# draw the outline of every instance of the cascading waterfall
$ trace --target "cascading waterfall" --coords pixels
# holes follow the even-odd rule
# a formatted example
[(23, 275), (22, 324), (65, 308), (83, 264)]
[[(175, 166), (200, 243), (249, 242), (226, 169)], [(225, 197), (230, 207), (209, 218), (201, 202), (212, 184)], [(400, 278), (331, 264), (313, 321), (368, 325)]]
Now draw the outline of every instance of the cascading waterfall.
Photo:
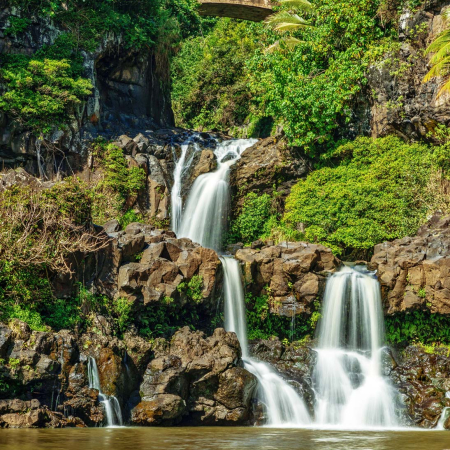
[(354, 269), (346, 267), (332, 275), (327, 283), (325, 292), (323, 316), (319, 329), (317, 354), (318, 358), (313, 377), (316, 394), (316, 424), (348, 428), (393, 427), (398, 425), (394, 404), (395, 392), (381, 372), (382, 352), (382, 342), (384, 335), (384, 324), (379, 285), (374, 275), (363, 268)]
[(108, 427), (116, 426), (118, 425), (122, 427), (123, 423), (120, 405), (116, 397), (114, 396), (108, 396), (101, 392), (100, 381), (98, 370), (95, 359), (92, 357), (88, 357), (88, 376), (89, 388), (98, 390), (99, 394), (99, 399), (104, 408)]
[(175, 150), (173, 151), (176, 162), (174, 172), (174, 182), (171, 193), (171, 222), (172, 230), (178, 234), (181, 221), (182, 213), (182, 197), (181, 195), (183, 178), (191, 165), (196, 152), (200, 150), (199, 145), (194, 141), (195, 135), (193, 135), (181, 145), (181, 153), (179, 159), (176, 158)]
[[(245, 368), (254, 374), (258, 380), (258, 397), (265, 406), (267, 418), (266, 424), (270, 426), (301, 426), (310, 423), (310, 417), (302, 399), (290, 385), (265, 363), (254, 360), (248, 355), (246, 316), (243, 287), (238, 263), (234, 258), (221, 256), (224, 272), (225, 318), (225, 328), (236, 333), (241, 345)], [(219, 143), (215, 151), (218, 163), (216, 171), (199, 176), (195, 181), (190, 192), (177, 237), (187, 237), (203, 246), (220, 251), (227, 218), (229, 199), (229, 169), (240, 157), (242, 151), (254, 144), (257, 140), (233, 140)], [(179, 176), (180, 170), (176, 171), (174, 176)]]

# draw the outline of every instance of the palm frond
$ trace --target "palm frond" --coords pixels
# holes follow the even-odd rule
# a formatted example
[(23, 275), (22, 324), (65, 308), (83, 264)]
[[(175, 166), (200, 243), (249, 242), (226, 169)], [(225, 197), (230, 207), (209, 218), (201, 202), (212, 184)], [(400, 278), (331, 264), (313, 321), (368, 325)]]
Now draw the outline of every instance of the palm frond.
[(448, 29), (441, 33), (427, 48), (425, 52), (425, 54), (433, 53), (438, 51), (444, 46), (450, 43), (450, 29)]
[(423, 79), (423, 82), (427, 82), (434, 78), (443, 76), (447, 75), (450, 69), (450, 58), (445, 58), (433, 66)]
[(283, 48), (286, 48), (290, 50), (296, 46), (297, 45), (304, 42), (296, 38), (289, 36), (277, 40), (274, 44), (273, 44), (266, 49), (266, 53), (271, 53), (276, 50)]
[(436, 97), (437, 98), (438, 98), (443, 94), (446, 92), (450, 92), (450, 77), (447, 77), (445, 81), (443, 82), (439, 91)]
[(289, 7), (296, 10), (302, 10), (300, 11), (310, 12), (314, 10), (313, 6), (309, 1), (305, 0), (278, 0), (281, 5)]

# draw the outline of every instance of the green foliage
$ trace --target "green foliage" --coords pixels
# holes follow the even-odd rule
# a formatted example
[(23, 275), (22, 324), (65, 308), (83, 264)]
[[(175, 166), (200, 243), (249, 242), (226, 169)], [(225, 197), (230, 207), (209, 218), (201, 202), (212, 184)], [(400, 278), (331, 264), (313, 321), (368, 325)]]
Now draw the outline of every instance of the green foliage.
[(294, 322), (290, 318), (270, 313), (270, 303), (272, 300), (268, 294), (257, 296), (247, 293), (245, 298), (247, 315), (248, 339), (268, 339), (273, 336), (277, 336), (281, 339), (298, 340), (303, 338), (313, 332), (310, 320), (301, 315), (296, 317)]
[(234, 242), (242, 242), (248, 244), (265, 234), (269, 233), (274, 219), (276, 220), (276, 213), (272, 205), (272, 197), (267, 194), (259, 195), (255, 193), (248, 193), (245, 197), (242, 209), (240, 213), (230, 226), (229, 239)]
[(243, 124), (249, 115), (252, 96), (248, 88), (247, 80), (248, 76), (245, 70), (246, 61), (255, 50), (257, 46), (256, 39), (263, 31), (263, 24), (234, 21), (230, 19), (220, 19), (212, 32), (205, 37), (195, 37), (184, 42), (181, 50), (172, 62), (172, 75), (173, 83), (172, 96), (174, 109), (178, 125), (193, 128), (224, 130)]
[[(419, 144), (407, 144), (395, 137), (387, 137), (382, 139), (360, 138), (341, 146), (324, 158), (329, 165), (313, 172), (304, 180), (299, 181), (293, 188), (286, 202), (285, 224), (295, 231), (302, 224), (305, 229), (302, 237), (311, 242), (321, 243), (334, 249), (336, 253), (348, 254), (353, 251), (364, 253), (369, 251), (377, 243), (414, 234), (429, 214), (434, 212), (439, 198), (430, 179), (438, 168), (432, 151), (429, 147)], [(334, 158), (341, 158), (337, 166)]]
[(393, 316), (387, 316), (385, 320), (386, 336), (387, 342), (393, 344), (419, 342), (426, 344), (437, 344), (450, 345), (450, 317), (445, 315), (435, 314), (425, 311), (414, 311), (409, 313), (397, 314)]
[(136, 167), (129, 167), (123, 151), (117, 146), (103, 142), (99, 142), (94, 145), (93, 152), (97, 162), (97, 168), (101, 170), (102, 176), (101, 181), (92, 187), (93, 195), (93, 217), (96, 222), (101, 224), (113, 218), (117, 218), (123, 227), (132, 222), (137, 222), (142, 221), (142, 216), (133, 210), (124, 210), (128, 198), (132, 198), (137, 196), (139, 191), (145, 187), (145, 173), (144, 169)]
[(9, 19), (9, 27), (4, 31), (4, 35), (7, 36), (12, 36), (14, 37), (23, 32), (28, 28), (31, 22), (31, 20), (27, 18), (23, 18), (15, 16), (10, 16)]
[(66, 60), (55, 60), (45, 59), (44, 61), (34, 60), (29, 61), (28, 66), (12, 70), (8, 68), (0, 69), (1, 80), (6, 86), (7, 90), (0, 99), (0, 110), (7, 113), (23, 126), (40, 136), (51, 131), (52, 126), (67, 123), (73, 115), (74, 109), (85, 97), (91, 93), (92, 86), (89, 80), (81, 78), (74, 79), (69, 75), (70, 63)]
[(202, 293), (203, 287), (203, 278), (199, 275), (195, 275), (187, 282), (182, 282), (176, 287), (179, 293), (185, 292), (188, 298), (192, 299), (196, 303), (202, 302), (203, 297)]

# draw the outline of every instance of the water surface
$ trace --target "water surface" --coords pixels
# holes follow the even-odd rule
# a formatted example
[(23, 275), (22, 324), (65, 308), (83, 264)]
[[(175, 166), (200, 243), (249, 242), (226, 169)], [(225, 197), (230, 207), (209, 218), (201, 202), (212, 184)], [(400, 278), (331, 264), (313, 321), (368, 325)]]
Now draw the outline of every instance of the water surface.
[(0, 430), (0, 450), (99, 450), (103, 449), (120, 450), (141, 450), (145, 449), (160, 450), (275, 450), (450, 450), (450, 432), (442, 431), (408, 431), (386, 432), (280, 429), (262, 428), (189, 427), (182, 428), (124, 428), (54, 429), (8, 429)]

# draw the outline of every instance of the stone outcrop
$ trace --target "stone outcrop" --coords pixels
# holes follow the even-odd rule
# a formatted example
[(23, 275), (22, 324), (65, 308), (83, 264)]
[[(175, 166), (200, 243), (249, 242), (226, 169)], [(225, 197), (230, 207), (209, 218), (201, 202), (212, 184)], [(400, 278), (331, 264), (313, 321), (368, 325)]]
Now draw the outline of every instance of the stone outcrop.
[[(394, 385), (401, 394), (401, 399), (406, 408), (404, 414), (406, 420), (410, 420), (413, 425), (425, 428), (435, 428), (444, 408), (450, 406), (450, 399), (446, 397), (446, 392), (450, 391), (450, 360), (447, 347), (427, 350), (419, 346), (409, 346), (401, 352), (398, 358), (398, 362), (393, 361), (389, 371), (389, 375)], [(450, 422), (448, 419), (444, 424), (444, 428), (450, 429)]]
[(354, 110), (360, 123), (369, 122), (367, 133), (375, 137), (395, 134), (402, 138), (409, 140), (427, 139), (427, 134), (433, 131), (438, 124), (448, 124), (450, 120), (450, 111), (448, 107), (449, 93), (437, 98), (439, 89), (437, 79), (426, 83), (421, 82), (430, 68), (429, 63), (430, 56), (424, 56), (424, 50), (445, 28), (443, 13), (450, 4), (449, 1), (432, 0), (425, 2), (424, 9), (420, 9), (416, 12), (404, 10), (399, 21), (399, 36), (401, 45), (399, 50), (387, 55), (383, 61), (369, 68), (368, 74), (367, 105), (360, 111)]
[(160, 349), (154, 353), (156, 357), (148, 366), (139, 389), (141, 398), (132, 411), (132, 423), (138, 425), (171, 425), (179, 423), (186, 423), (207, 425), (244, 424), (249, 419), (250, 403), (253, 391), (256, 386), (256, 378), (241, 366), (241, 349), (235, 333), (226, 333), (224, 329), (216, 329), (212, 336), (206, 338), (202, 332), (191, 332), (188, 326), (178, 331), (169, 342), (159, 343)]
[(305, 158), (297, 148), (290, 147), (278, 136), (264, 139), (259, 141), (254, 145), (243, 152), (241, 157), (231, 169), (230, 176), (230, 185), (233, 197), (233, 213), (237, 214), (242, 206), (246, 195), (252, 191), (260, 195), (264, 193), (272, 195), (275, 188), (279, 196), (281, 209), (284, 198), (288, 195), (293, 184), (310, 171), (310, 161)]
[[(72, 257), (71, 264), (75, 273), (71, 276), (67, 275), (58, 275), (53, 280), (56, 296), (71, 296), (76, 282), (82, 281), (95, 292), (104, 294), (111, 298), (125, 298), (132, 302), (134, 312), (143, 311), (152, 304), (164, 304), (170, 301), (180, 308), (193, 306), (200, 309), (209, 321), (216, 313), (217, 305), (222, 293), (222, 267), (216, 251), (202, 247), (185, 238), (177, 239), (173, 232), (155, 229), (153, 226), (136, 223), (129, 224), (125, 230), (117, 231), (120, 227), (116, 220), (105, 224), (104, 230), (109, 232), (109, 244), (92, 254)], [(196, 300), (189, 296), (188, 285), (194, 276), (202, 280)]]
[(64, 330), (57, 333), (32, 331), (24, 322), (16, 320), (7, 325), (0, 323), (0, 427), (19, 428), (86, 426), (98, 426), (105, 423), (106, 412), (99, 400), (99, 390), (89, 387), (88, 369), (90, 358), (96, 361), (101, 390), (104, 395), (115, 396), (119, 403), (125, 421), (140, 425), (185, 423), (196, 424), (243, 424), (249, 419), (251, 397), (256, 384), (255, 377), (242, 368), (240, 345), (235, 334), (217, 328), (212, 336), (206, 337), (201, 331), (193, 332), (187, 327), (180, 330), (168, 341), (158, 338), (151, 344), (129, 329), (123, 340), (103, 334), (100, 330), (79, 335)]
[(277, 245), (267, 245), (260, 248), (246, 248), (237, 250), (235, 258), (243, 264), (244, 281), (248, 284), (250, 292), (256, 295), (267, 294), (271, 297), (270, 312), (281, 315), (290, 317), (301, 314), (310, 313), (313, 302), (319, 299), (325, 285), (327, 275), (339, 267), (340, 261), (332, 254), (331, 250), (321, 245), (299, 242), (288, 242)]
[(428, 309), (433, 313), (450, 314), (450, 217), (434, 216), (427, 224), (421, 227), (415, 237), (407, 237), (376, 245), (370, 265), (371, 269), (376, 269), (381, 286), (387, 314), (391, 314), (418, 309)]

